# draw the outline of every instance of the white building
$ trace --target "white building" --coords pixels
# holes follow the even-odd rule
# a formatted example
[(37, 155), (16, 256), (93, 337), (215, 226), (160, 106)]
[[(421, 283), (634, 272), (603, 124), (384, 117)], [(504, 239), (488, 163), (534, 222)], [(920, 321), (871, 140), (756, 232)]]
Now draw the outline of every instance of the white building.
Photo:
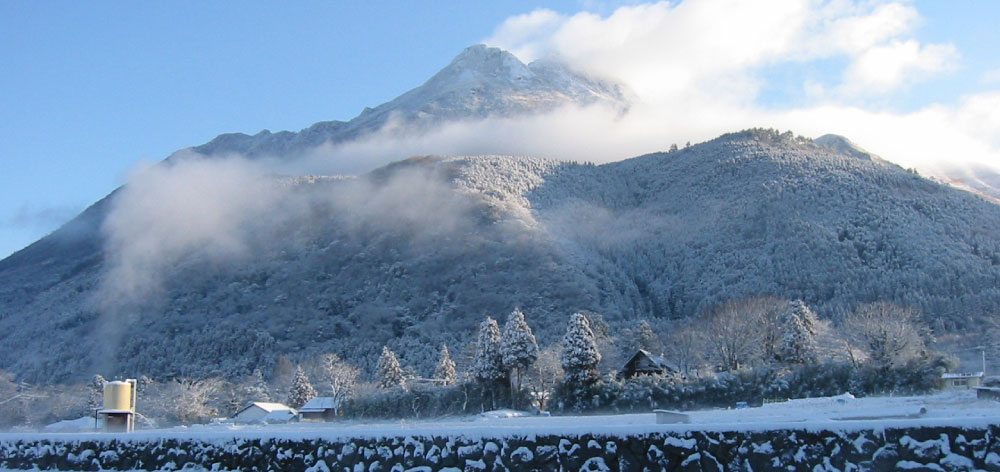
[(298, 413), (295, 409), (279, 403), (257, 402), (252, 402), (236, 413), (233, 418), (233, 422), (240, 423), (257, 423), (261, 422), (272, 423), (281, 423), (290, 421), (297, 417)]
[(942, 382), (944, 390), (961, 390), (977, 388), (981, 386), (984, 375), (984, 372), (976, 372), (972, 373), (948, 373), (942, 374)]

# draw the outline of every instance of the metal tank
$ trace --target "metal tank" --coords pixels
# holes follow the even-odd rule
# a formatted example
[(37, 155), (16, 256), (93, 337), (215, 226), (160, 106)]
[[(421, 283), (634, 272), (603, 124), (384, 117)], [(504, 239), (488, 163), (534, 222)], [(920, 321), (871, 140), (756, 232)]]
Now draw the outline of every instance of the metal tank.
[(133, 387), (130, 383), (123, 381), (112, 381), (104, 383), (104, 410), (133, 411), (134, 405), (132, 401), (132, 395)]
[(103, 408), (97, 411), (98, 418), (103, 420), (104, 430), (110, 432), (130, 432), (134, 430), (134, 422), (136, 398), (136, 390), (137, 382), (133, 379), (128, 379), (124, 381), (112, 381), (104, 383)]

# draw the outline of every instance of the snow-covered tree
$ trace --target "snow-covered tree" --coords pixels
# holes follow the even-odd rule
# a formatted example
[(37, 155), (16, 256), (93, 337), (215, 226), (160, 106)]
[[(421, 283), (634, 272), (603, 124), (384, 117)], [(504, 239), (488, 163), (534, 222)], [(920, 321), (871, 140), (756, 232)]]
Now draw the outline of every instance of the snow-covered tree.
[(535, 362), (526, 372), (525, 384), (536, 401), (536, 405), (540, 410), (544, 410), (547, 402), (559, 381), (564, 375), (560, 360), (561, 345), (554, 343), (539, 352), (539, 357)]
[(141, 375), (138, 379), (136, 384), (137, 396), (141, 397), (154, 382), (153, 379), (145, 375)]
[(480, 325), (476, 346), (476, 350), (471, 369), (471, 376), (481, 383), (488, 384), (501, 381), (507, 377), (504, 369), (501, 348), (501, 337), (499, 327), (496, 321), (489, 316)]
[(261, 370), (257, 367), (246, 381), (246, 395), (249, 401), (258, 401), (269, 402), (272, 398), (269, 388)]
[(88, 406), (92, 409), (101, 408), (103, 405), (103, 400), (104, 384), (106, 383), (106, 379), (99, 374), (95, 374), (92, 378), (88, 385), (90, 392)]
[(287, 355), (280, 355), (275, 363), (269, 383), (269, 389), (272, 399), (286, 398), (291, 387), (295, 372), (296, 366)]
[(316, 396), (316, 392), (305, 373), (301, 367), (297, 367), (293, 378), (287, 402), (290, 407), (299, 408), (307, 402)]
[(845, 319), (843, 328), (848, 337), (866, 353), (870, 364), (878, 369), (886, 370), (901, 365), (910, 359), (917, 357), (925, 352), (925, 340), (927, 332), (920, 320), (917, 312), (913, 309), (885, 302), (877, 302), (860, 306)]
[(787, 299), (771, 296), (757, 296), (734, 301), (744, 314), (744, 318), (749, 319), (756, 327), (755, 331), (759, 334), (759, 348), (755, 350), (754, 357), (759, 358), (765, 365), (780, 359), (780, 349), (784, 339), (783, 320), (789, 311), (790, 304)]
[(716, 307), (709, 313), (705, 329), (704, 336), (710, 355), (718, 367), (727, 371), (734, 371), (750, 365), (761, 358), (766, 348), (765, 343), (768, 326), (760, 310), (756, 306), (756, 299), (746, 299), (730, 300)]
[(167, 382), (152, 384), (148, 390), (147, 401), (142, 402), (142, 410), (145, 415), (164, 420), (170, 423), (190, 424), (207, 422), (218, 413), (218, 409), (213, 403), (224, 382), (217, 378), (198, 379), (180, 378)]
[(637, 350), (642, 349), (655, 354), (660, 354), (663, 350), (662, 344), (650, 324), (647, 320), (641, 320), (632, 327), (628, 329), (623, 333), (621, 341), (622, 353), (624, 358), (629, 358), (637, 352)]
[(512, 379), (515, 382), (513, 386), (516, 392), (521, 390), (521, 375), (538, 358), (539, 352), (536, 340), (520, 309), (515, 309), (509, 316), (504, 328), (501, 338), (501, 355), (503, 365), (506, 371), (513, 374)]
[(434, 377), (443, 381), (443, 384), (447, 386), (455, 384), (457, 381), (457, 375), (455, 362), (451, 358), (448, 348), (446, 344), (442, 344), (439, 362), (435, 370)]
[(564, 371), (564, 378), (566, 383), (578, 385), (592, 383), (599, 378), (598, 365), (602, 359), (587, 318), (582, 313), (576, 313), (571, 316), (565, 335), (562, 340), (562, 348), (561, 365)]
[(358, 368), (342, 359), (335, 354), (328, 353), (320, 356), (318, 364), (318, 372), (320, 385), (326, 395), (332, 398), (334, 408), (338, 410), (344, 401), (352, 397), (357, 387), (357, 382), (360, 372)]
[(378, 361), (376, 368), (376, 382), (379, 388), (385, 389), (398, 387), (405, 388), (406, 381), (404, 373), (396, 356), (387, 346), (383, 346), (383, 349)]
[(696, 320), (685, 320), (674, 325), (667, 337), (665, 355), (679, 367), (684, 376), (690, 375), (704, 364), (705, 344), (704, 329), (695, 323)]
[(781, 361), (792, 364), (802, 364), (815, 362), (817, 357), (814, 329), (816, 324), (812, 324), (813, 330), (812, 332), (797, 310), (787, 314), (783, 322), (783, 339), (778, 354)]

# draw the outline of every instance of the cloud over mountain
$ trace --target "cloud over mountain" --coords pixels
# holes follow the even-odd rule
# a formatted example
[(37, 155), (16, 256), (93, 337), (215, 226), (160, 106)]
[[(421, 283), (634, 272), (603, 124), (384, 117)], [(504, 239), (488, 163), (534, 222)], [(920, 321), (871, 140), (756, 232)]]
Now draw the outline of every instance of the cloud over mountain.
[[(914, 5), (904, 2), (874, 2), (786, 0), (765, 5), (727, 0), (688, 0), (681, 2), (643, 3), (620, 7), (606, 17), (584, 12), (567, 16), (543, 9), (511, 18), (499, 26), (486, 43), (510, 50), (524, 60), (554, 56), (585, 72), (622, 81), (638, 94), (632, 136), (651, 145), (664, 140), (702, 140), (728, 130), (753, 126), (771, 126), (815, 137), (830, 132), (850, 137), (868, 149), (899, 164), (939, 175), (951, 167), (963, 164), (996, 167), (1000, 151), (1000, 108), (993, 106), (998, 90), (969, 94), (952, 103), (932, 103), (907, 95), (912, 86), (954, 72), (961, 62), (961, 54), (952, 43), (927, 43), (914, 36), (922, 18)], [(629, 133), (622, 132), (608, 136), (610, 140)]]

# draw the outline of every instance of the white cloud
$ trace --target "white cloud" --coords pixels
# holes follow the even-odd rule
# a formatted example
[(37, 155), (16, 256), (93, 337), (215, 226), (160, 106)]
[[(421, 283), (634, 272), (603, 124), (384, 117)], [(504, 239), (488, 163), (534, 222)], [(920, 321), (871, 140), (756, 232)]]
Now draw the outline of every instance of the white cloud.
[[(532, 12), (512, 17), (508, 19), (494, 31), (494, 36), (500, 41), (512, 45), (510, 51), (524, 60), (531, 60), (539, 57), (544, 53), (545, 41), (549, 31), (560, 27), (565, 20), (563, 16), (551, 10), (545, 9), (539, 9)], [(519, 42), (522, 46), (515, 46)]]
[[(544, 10), (512, 18), (501, 25), (486, 43), (514, 51), (527, 61), (550, 54), (590, 73), (618, 78), (632, 87), (641, 101), (626, 118), (605, 124), (604, 132), (584, 133), (571, 144), (585, 149), (615, 149), (644, 152), (662, 148), (665, 142), (696, 141), (737, 129), (759, 126), (773, 126), (812, 136), (835, 131), (904, 166), (931, 169), (941, 160), (974, 162), (994, 166), (1000, 158), (994, 93), (955, 98), (952, 103), (924, 103), (905, 113), (870, 106), (869, 99), (888, 104), (895, 94), (954, 69), (961, 53), (951, 44), (923, 42), (915, 35), (922, 18), (910, 2), (782, 0), (763, 3), (731, 0), (687, 0), (680, 3), (650, 3), (621, 7), (606, 17), (584, 12), (566, 17)], [(807, 71), (791, 95), (804, 96), (806, 101), (776, 108), (761, 105), (761, 87), (771, 66)]]
[(148, 164), (135, 170), (128, 183), (114, 199), (112, 209), (103, 225), (110, 256), (110, 269), (103, 282), (101, 293), (101, 305), (115, 304), (127, 300), (140, 300), (152, 295), (159, 286), (160, 277), (183, 255), (196, 249), (204, 251), (206, 257), (224, 259), (242, 254), (246, 249), (242, 231), (244, 225), (265, 213), (274, 202), (274, 188), (267, 179), (261, 179), (265, 169), (241, 159), (187, 159), (181, 154), (175, 154), (170, 161), (156, 165)]
[[(918, 23), (919, 16), (914, 8), (897, 2), (856, 4), (848, 1), (818, 2), (806, 0), (776, 0), (765, 4), (733, 0), (689, 0), (675, 5), (663, 2), (621, 7), (605, 18), (586, 12), (563, 17), (547, 9), (510, 18), (499, 26), (487, 43), (509, 50), (527, 62), (547, 54), (560, 57), (584, 70), (620, 79), (632, 86), (640, 96), (648, 100), (668, 100), (678, 95), (686, 95), (705, 81), (716, 82), (712, 95), (719, 93), (719, 83), (731, 84), (730, 90), (738, 99), (756, 90), (753, 73), (763, 67), (784, 62), (800, 62), (839, 56), (857, 63), (849, 79), (862, 84), (898, 85), (906, 74), (913, 72), (932, 72), (947, 67), (955, 49), (947, 45), (922, 45), (914, 40), (898, 41)], [(888, 66), (883, 65), (885, 56), (894, 59)], [(882, 80), (884, 72), (892, 76)]]
[(862, 54), (870, 48), (887, 42), (912, 30), (919, 22), (919, 15), (915, 8), (898, 3), (881, 4), (872, 9), (866, 9), (864, 5), (856, 5), (850, 2), (833, 2), (819, 15), (829, 19), (830, 24), (825, 33), (816, 38), (816, 49), (828, 52), (842, 52), (854, 55)]
[(848, 93), (856, 95), (886, 93), (900, 86), (917, 80), (923, 76), (951, 69), (958, 54), (957, 50), (951, 45), (935, 44), (922, 46), (915, 39), (905, 41), (894, 41), (888, 44), (873, 47), (863, 52), (845, 72), (843, 88)]

